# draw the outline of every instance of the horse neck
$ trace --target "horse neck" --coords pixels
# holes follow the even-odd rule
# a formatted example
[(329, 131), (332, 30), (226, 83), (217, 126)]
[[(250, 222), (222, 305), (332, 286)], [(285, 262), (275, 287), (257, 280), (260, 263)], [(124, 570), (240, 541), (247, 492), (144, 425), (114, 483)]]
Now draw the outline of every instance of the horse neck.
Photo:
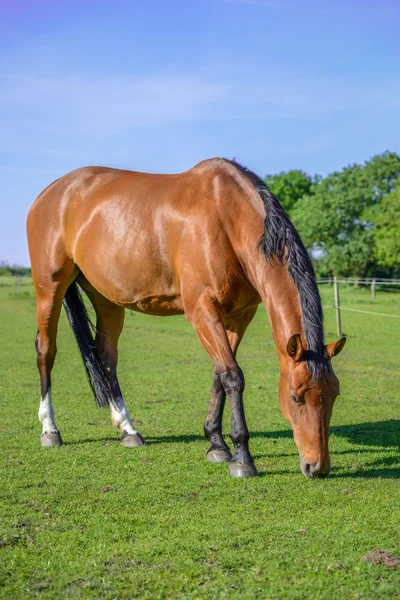
[(256, 258), (252, 257), (252, 283), (260, 295), (267, 312), (271, 326), (274, 340), (280, 359), (287, 356), (286, 348), (289, 338), (296, 333), (300, 334), (305, 345), (306, 343), (299, 293), (285, 266), (280, 264), (276, 261), (267, 262), (261, 250), (255, 250)]
[[(244, 202), (242, 196), (230, 198), (231, 205), (237, 199), (234, 210), (236, 217), (232, 223), (231, 242), (242, 265), (249, 281), (260, 296), (268, 314), (276, 347), (280, 357), (287, 356), (286, 349), (289, 338), (295, 333), (299, 333), (304, 344), (306, 344), (299, 293), (286, 267), (276, 261), (268, 262), (265, 257), (258, 243), (264, 232), (264, 208), (258, 194), (248, 193), (248, 202)], [(245, 222), (246, 227), (242, 227)]]
[(301, 306), (300, 301), (299, 294), (285, 266), (279, 265), (273, 266), (269, 264), (264, 271), (261, 290), (261, 296), (267, 311), (271, 325), (273, 335), (279, 356), (287, 356), (286, 348), (290, 337), (296, 333), (300, 333), (305, 344), (305, 338)]

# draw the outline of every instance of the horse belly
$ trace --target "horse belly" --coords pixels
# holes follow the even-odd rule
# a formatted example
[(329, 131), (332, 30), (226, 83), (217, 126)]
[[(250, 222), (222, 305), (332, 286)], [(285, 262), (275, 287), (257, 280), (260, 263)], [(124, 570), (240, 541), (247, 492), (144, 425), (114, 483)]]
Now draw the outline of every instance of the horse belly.
[(88, 264), (87, 260), (80, 261), (79, 267), (84, 275), (97, 291), (114, 303), (129, 309), (153, 315), (165, 316), (183, 314), (183, 306), (178, 282), (171, 280), (167, 273), (161, 273), (154, 265), (150, 265), (144, 259), (138, 263), (132, 260), (127, 263), (123, 260), (110, 260), (102, 261), (101, 268), (97, 268), (95, 263)]
[(137, 301), (129, 304), (124, 304), (125, 307), (134, 311), (156, 316), (171, 316), (183, 314), (184, 310), (181, 295), (159, 295), (144, 297)]
[(108, 235), (106, 245), (101, 240), (101, 236), (92, 237), (89, 232), (81, 237), (74, 251), (74, 261), (90, 284), (99, 292), (114, 303), (129, 309), (153, 315), (165, 316), (183, 314), (183, 307), (180, 290), (180, 282), (172, 264), (163, 262), (156, 249), (147, 237), (146, 241), (136, 238), (134, 243), (127, 241), (123, 244), (114, 244)]

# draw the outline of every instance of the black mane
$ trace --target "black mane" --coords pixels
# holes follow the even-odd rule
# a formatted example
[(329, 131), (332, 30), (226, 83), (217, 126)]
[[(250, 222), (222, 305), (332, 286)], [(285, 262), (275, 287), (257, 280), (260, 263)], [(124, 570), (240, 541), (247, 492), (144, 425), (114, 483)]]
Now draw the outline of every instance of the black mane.
[(313, 268), (310, 257), (286, 212), (264, 182), (253, 172), (236, 162), (225, 159), (247, 178), (254, 186), (263, 201), (265, 209), (264, 234), (260, 240), (260, 246), (268, 262), (275, 257), (281, 264), (285, 264), (299, 294), (306, 340), (308, 348), (307, 353), (307, 360), (308, 368), (315, 381), (323, 379), (332, 369), (326, 355), (323, 330), (323, 317), (320, 297)]

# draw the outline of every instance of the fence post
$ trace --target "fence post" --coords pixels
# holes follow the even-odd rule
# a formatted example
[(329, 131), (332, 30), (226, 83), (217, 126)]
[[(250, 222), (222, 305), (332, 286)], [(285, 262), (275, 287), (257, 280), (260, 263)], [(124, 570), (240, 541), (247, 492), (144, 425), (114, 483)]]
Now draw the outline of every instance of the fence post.
[(373, 279), (371, 285), (371, 291), (372, 299), (375, 300), (376, 296), (376, 281), (377, 280)]
[(20, 275), (16, 275), (14, 276), (15, 280), (15, 295), (19, 295), (20, 293), (21, 280), (21, 276)]
[(335, 303), (336, 317), (338, 336), (341, 337), (342, 335), (341, 324), (340, 305), (339, 290), (339, 286), (336, 275), (334, 278), (334, 291)]

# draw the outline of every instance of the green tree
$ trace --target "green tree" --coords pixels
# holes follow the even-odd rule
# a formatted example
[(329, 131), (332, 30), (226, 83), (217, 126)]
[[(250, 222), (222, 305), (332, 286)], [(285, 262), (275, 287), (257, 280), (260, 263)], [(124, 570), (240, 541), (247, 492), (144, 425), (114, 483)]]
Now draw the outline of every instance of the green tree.
[(23, 275), (21, 276), (30, 275), (32, 270), (28, 267), (24, 267), (16, 265), (10, 266), (7, 262), (3, 261), (0, 261), (0, 276), (8, 275), (6, 276)]
[(387, 151), (383, 153), (375, 156), (364, 164), (364, 174), (370, 185), (371, 198), (375, 203), (379, 203), (379, 201), (395, 189), (400, 175), (400, 156), (392, 152)]
[(364, 276), (378, 263), (375, 249), (376, 237), (374, 233), (374, 224), (379, 215), (382, 201), (394, 188), (396, 180), (400, 175), (400, 157), (393, 153), (386, 152), (373, 158), (362, 165), (353, 164), (339, 172), (335, 172), (311, 187), (311, 193), (301, 199), (296, 205), (291, 216), (306, 246), (314, 256), (318, 272), (347, 276), (353, 275)]
[(281, 204), (289, 214), (291, 213), (298, 200), (304, 196), (310, 193), (312, 185), (317, 181), (317, 178), (314, 179), (303, 171), (299, 170), (292, 170), (287, 172), (283, 172), (273, 175), (266, 175), (264, 180), (267, 185), (276, 196)]
[(381, 200), (379, 213), (375, 216), (374, 223), (375, 228), (373, 232), (376, 246), (376, 256), (379, 264), (385, 267), (395, 268), (400, 268), (400, 179), (398, 179), (396, 188), (389, 194)]
[(352, 165), (339, 172), (334, 172), (313, 187), (310, 194), (297, 203), (292, 215), (293, 220), (306, 246), (318, 258), (317, 265), (317, 270), (339, 275), (363, 274), (369, 268), (373, 244), (373, 238), (371, 232), (366, 228), (363, 216), (364, 211), (369, 205), (367, 198), (366, 181), (363, 175), (362, 168), (358, 165)]

